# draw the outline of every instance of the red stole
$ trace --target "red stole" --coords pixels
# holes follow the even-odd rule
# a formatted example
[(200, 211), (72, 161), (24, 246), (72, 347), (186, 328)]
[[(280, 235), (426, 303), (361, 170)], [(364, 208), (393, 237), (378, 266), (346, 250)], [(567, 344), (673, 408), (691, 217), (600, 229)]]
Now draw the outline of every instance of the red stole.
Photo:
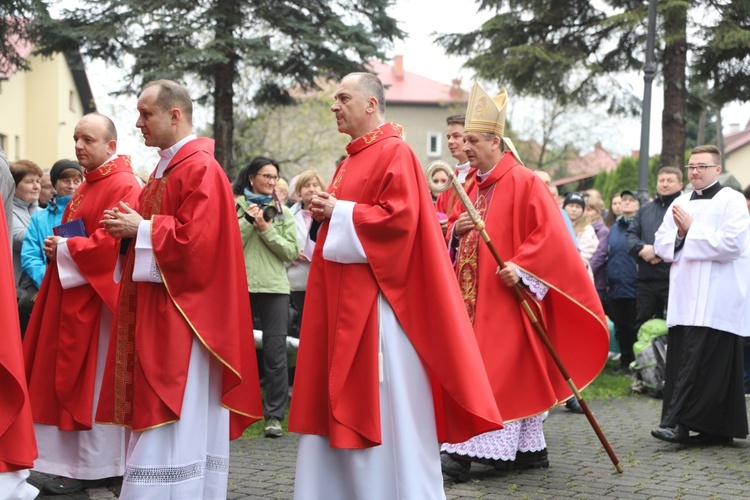
[(231, 188), (225, 174), (213, 157), (213, 140), (198, 138), (185, 144), (170, 162), (162, 178), (151, 177), (141, 196), (138, 212), (152, 223), (151, 233), (154, 255), (164, 283), (132, 282), (134, 244), (128, 250), (117, 311), (97, 415), (97, 422), (118, 424), (140, 431), (174, 422), (180, 418), (192, 343), (195, 336), (223, 366), (222, 405), (230, 410), (230, 435), (232, 439), (239, 437), (247, 426), (262, 417), (262, 410), (243, 255)]
[[(506, 153), (488, 177), (477, 183), (471, 197), (485, 218), (486, 229), (501, 258), (514, 264), (550, 288), (541, 303), (529, 294), (530, 302), (546, 325), (549, 337), (578, 388), (584, 388), (599, 374), (606, 360), (609, 342), (608, 330), (598, 296), (566, 228), (558, 208), (545, 185), (528, 169), (517, 162), (511, 153)], [(506, 420), (514, 420), (540, 413), (570, 397), (571, 391), (509, 288), (495, 275), (498, 265), (486, 245), (474, 230), (462, 237), (456, 271), (465, 302), (473, 306), (473, 325), (498, 406)]]
[(386, 124), (347, 145), (349, 157), (340, 164), (329, 189), (339, 200), (356, 201), (353, 218), (358, 237), (368, 258), (367, 264), (341, 264), (324, 259), (322, 254), (329, 228), (327, 220), (321, 225), (310, 270), (289, 426), (290, 431), (329, 436), (333, 448), (364, 448), (381, 444), (377, 356), (378, 326), (377, 296), (380, 291), (384, 294), (428, 372), (432, 385), (438, 436), (441, 441), (459, 442), (480, 433), (501, 428), (501, 419), (494, 402), (469, 321), (465, 313), (421, 167), (410, 148), (400, 137), (401, 126)]
[(34, 461), (38, 456), (32, 420), (31, 410), (24, 373), (19, 321), (13, 274), (12, 257), (10, 251), (10, 241), (5, 220), (4, 206), (0, 202), (0, 269), (0, 317), (2, 321), (0, 328), (0, 341), (3, 346), (0, 350), (0, 385), (2, 392), (0, 403), (0, 473), (31, 468)]
[(116, 262), (116, 242), (99, 226), (104, 210), (112, 208), (122, 201), (134, 206), (141, 188), (133, 173), (128, 157), (121, 156), (85, 174), (85, 180), (66, 207), (62, 221), (68, 222), (74, 219), (82, 219), (89, 237), (68, 238), (67, 246), (73, 259), (89, 283), (65, 290), (61, 286), (57, 265), (49, 265), (41, 285), (24, 340), (24, 354), (27, 378), (35, 422), (57, 426), (63, 430), (86, 430), (91, 428), (92, 422), (95, 377), (102, 304), (114, 311), (119, 285), (114, 282), (113, 275)]

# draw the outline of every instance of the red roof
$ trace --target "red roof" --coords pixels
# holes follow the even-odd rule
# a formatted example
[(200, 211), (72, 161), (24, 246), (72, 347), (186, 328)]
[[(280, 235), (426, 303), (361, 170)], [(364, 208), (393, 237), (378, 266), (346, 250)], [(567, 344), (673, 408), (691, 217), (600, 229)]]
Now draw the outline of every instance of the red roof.
[(586, 177), (590, 174), (597, 174), (602, 171), (610, 172), (616, 168), (622, 156), (609, 152), (602, 148), (601, 143), (596, 143), (595, 150), (581, 157), (575, 158), (567, 162), (567, 171), (574, 176), (582, 176)]
[[(19, 40), (17, 36), (13, 35), (9, 40), (11, 44), (16, 50), (21, 58), (26, 59), (30, 55), (34, 48), (34, 44), (31, 43), (25, 40)], [(0, 80), (8, 79), (16, 73), (17, 67), (13, 66), (6, 72), (0, 71)]]
[(404, 104), (431, 104), (454, 103), (467, 103), (469, 94), (460, 87), (460, 79), (454, 80), (453, 85), (443, 84), (403, 70), (403, 56), (395, 56), (393, 66), (375, 61), (368, 62), (368, 68), (379, 77), (386, 88), (386, 99), (389, 104), (397, 103)]
[(731, 133), (723, 137), (724, 145), (724, 153), (727, 154), (750, 143), (750, 123), (749, 121), (745, 129), (737, 132)]

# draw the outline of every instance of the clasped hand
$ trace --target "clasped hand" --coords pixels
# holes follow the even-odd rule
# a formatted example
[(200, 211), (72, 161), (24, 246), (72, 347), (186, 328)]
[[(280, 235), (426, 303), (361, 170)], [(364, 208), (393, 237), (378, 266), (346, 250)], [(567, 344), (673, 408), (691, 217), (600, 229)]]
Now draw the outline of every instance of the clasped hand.
[(684, 238), (693, 222), (693, 218), (684, 208), (680, 206), (675, 204), (672, 209), (673, 218), (677, 227), (678, 231), (678, 237)]
[(121, 201), (118, 206), (104, 212), (104, 217), (100, 222), (100, 224), (108, 234), (115, 238), (131, 238), (136, 236), (139, 225), (144, 220), (138, 212), (134, 210), (126, 203)]
[(334, 195), (326, 192), (321, 192), (313, 196), (310, 207), (312, 218), (318, 221), (322, 221), (327, 218), (331, 217), (336, 203), (338, 201)]

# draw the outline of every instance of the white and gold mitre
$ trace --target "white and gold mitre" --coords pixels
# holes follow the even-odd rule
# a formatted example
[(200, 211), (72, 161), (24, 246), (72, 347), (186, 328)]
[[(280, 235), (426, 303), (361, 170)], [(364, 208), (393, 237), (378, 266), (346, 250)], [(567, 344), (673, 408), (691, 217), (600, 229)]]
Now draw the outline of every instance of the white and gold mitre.
[(506, 90), (502, 89), (494, 98), (490, 98), (486, 92), (479, 84), (475, 82), (470, 95), (466, 115), (464, 130), (466, 132), (490, 133), (503, 137), (508, 97)]

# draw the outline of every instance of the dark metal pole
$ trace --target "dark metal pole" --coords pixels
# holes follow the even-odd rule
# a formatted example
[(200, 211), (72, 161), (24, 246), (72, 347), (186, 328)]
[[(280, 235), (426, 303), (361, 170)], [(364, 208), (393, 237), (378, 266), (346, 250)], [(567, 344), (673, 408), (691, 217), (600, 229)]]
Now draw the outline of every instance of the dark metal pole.
[(657, 0), (650, 0), (649, 3), (646, 60), (644, 68), (644, 89), (642, 111), (642, 124), (639, 156), (638, 179), (638, 195), (642, 203), (648, 200), (648, 181), (650, 124), (651, 106), (652, 83), (656, 72), (656, 66), (654, 60), (655, 30), (656, 16), (656, 6)]

